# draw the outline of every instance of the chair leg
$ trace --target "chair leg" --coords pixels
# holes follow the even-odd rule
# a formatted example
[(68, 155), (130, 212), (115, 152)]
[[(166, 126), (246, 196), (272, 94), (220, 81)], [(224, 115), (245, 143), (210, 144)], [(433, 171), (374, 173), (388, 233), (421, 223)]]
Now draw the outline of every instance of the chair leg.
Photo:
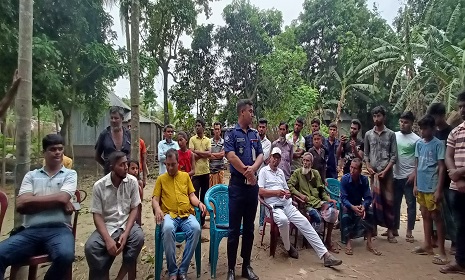
[(38, 269), (37, 265), (33, 265), (29, 266), (29, 269), (28, 280), (36, 280), (37, 270)]
[(16, 276), (18, 271), (20, 267), (16, 266), (11, 266), (10, 273), (10, 280), (16, 280)]
[(265, 234), (266, 225), (266, 221), (264, 221), (263, 226), (261, 240), (261, 246), (263, 246), (263, 242)]
[(211, 277), (212, 279), (216, 278), (216, 272), (217, 264), (218, 260), (219, 250), (220, 241), (216, 241), (212, 248), (211, 249), (212, 253), (211, 268)]
[(197, 246), (195, 250), (196, 270), (197, 272), (197, 278), (200, 278), (201, 272), (201, 241), (201, 237), (200, 235), (199, 240)]
[(271, 227), (270, 236), (270, 256), (273, 256), (274, 258), (275, 254), (277, 245), (277, 240), (279, 235), (279, 231), (277, 226), (276, 225), (272, 225)]
[(163, 250), (162, 245), (161, 238), (159, 235), (158, 237), (155, 243), (156, 243), (155, 254), (155, 280), (159, 280), (161, 279), (161, 275), (163, 262)]

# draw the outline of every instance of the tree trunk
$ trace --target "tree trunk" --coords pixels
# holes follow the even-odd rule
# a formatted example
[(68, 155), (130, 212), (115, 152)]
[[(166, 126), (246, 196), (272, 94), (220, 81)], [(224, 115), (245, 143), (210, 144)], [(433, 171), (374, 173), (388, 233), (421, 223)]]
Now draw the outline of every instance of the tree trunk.
[(37, 157), (39, 157), (41, 149), (41, 133), (40, 116), (40, 104), (37, 108)]
[(338, 127), (338, 131), (339, 130), (341, 121), (342, 108), (345, 102), (345, 100), (346, 90), (343, 88), (340, 93), (340, 100), (339, 100), (336, 112), (335, 121)]
[[(22, 80), (19, 85), (17, 98), (15, 102), (16, 118), (16, 133), (18, 134), (16, 138), (16, 156), (15, 179), (15, 199), (17, 196), (24, 176), (30, 169), (31, 124), (32, 112), (32, 49), (33, 27), (33, 0), (20, 0), (19, 3), (18, 62), (18, 73)], [(17, 227), (22, 224), (22, 215), (15, 211), (14, 216), (14, 226)], [(24, 266), (17, 275), (17, 279), (26, 279), (26, 270)]]
[(131, 94), (131, 158), (140, 161), (139, 142), (140, 137), (139, 128), (139, 106), (140, 102), (139, 85), (139, 32), (140, 10), (140, 5), (139, 0), (132, 0), (131, 9), (131, 56), (130, 84)]
[(164, 125), (168, 125), (170, 121), (169, 118), (168, 98), (168, 69), (169, 65), (168, 64), (164, 64), (162, 68), (163, 74), (163, 81), (164, 105)]
[(62, 125), (60, 133), (63, 138), (65, 141), (65, 154), (70, 157), (74, 160), (74, 156), (72, 139), (71, 130), (72, 132), (71, 117), (71, 112), (67, 112), (64, 110), (62, 110), (63, 118), (63, 125)]
[(6, 135), (7, 121), (7, 117), (5, 117), (2, 123), (2, 147), (2, 188), (5, 189), (6, 187)]

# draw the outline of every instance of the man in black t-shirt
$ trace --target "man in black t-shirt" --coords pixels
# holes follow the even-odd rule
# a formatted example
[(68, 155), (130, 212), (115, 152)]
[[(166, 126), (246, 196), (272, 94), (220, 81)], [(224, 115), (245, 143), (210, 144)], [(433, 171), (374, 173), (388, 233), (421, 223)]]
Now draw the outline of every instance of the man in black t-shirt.
[[(451, 181), (448, 174), (446, 169), (444, 179), (444, 191), (442, 207), (441, 211), (443, 214), (446, 231), (446, 238), (451, 240), (450, 254), (455, 253), (456, 227), (457, 226), (455, 222), (453, 209), (451, 203), (452, 198), (450, 193), (449, 188)], [(435, 137), (442, 141), (446, 147), (447, 139), (449, 135), (453, 128), (446, 121), (446, 108), (444, 104), (440, 103), (433, 103), (428, 109), (428, 113), (434, 117), (437, 128), (435, 135)], [(432, 241), (435, 245), (437, 237), (434, 229), (433, 239)]]
[(343, 174), (350, 173), (350, 166), (351, 162), (354, 158), (358, 158), (363, 161), (364, 151), (364, 143), (362, 139), (358, 139), (358, 134), (361, 130), (361, 123), (358, 119), (354, 119), (351, 121), (350, 132), (350, 138), (348, 139), (346, 135), (342, 135), (340, 138), (341, 143), (338, 147), (336, 154), (338, 159), (343, 157), (344, 163)]

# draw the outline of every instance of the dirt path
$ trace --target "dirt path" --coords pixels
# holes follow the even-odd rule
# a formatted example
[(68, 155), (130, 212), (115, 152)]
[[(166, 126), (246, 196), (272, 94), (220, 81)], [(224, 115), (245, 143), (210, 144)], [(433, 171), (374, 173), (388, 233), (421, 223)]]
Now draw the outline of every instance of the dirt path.
[[(389, 244), (385, 238), (379, 237), (374, 243), (383, 254), (382, 256), (375, 256), (365, 250), (363, 239), (359, 239), (354, 242), (354, 256), (346, 256), (342, 249), (338, 256), (345, 262), (337, 269), (330, 269), (324, 268), (312, 249), (302, 249), (302, 240), (298, 240), (300, 258), (296, 260), (287, 258), (287, 254), (281, 245), (278, 245), (276, 256), (270, 258), (268, 249), (269, 237), (268, 227), (264, 241), (264, 246), (260, 246), (260, 238), (256, 229), (255, 242), (253, 252), (253, 264), (254, 269), (261, 279), (320, 279), (324, 280), (343, 279), (449, 279), (465, 279), (465, 276), (446, 276), (438, 272), (439, 266), (432, 264), (430, 256), (417, 256), (409, 252), (416, 246), (420, 245), (419, 241), (412, 244), (405, 241), (405, 229), (406, 223), (405, 216), (403, 216), (398, 244)], [(144, 193), (143, 212), (143, 224), (146, 240), (138, 266), (138, 279), (154, 279), (154, 235), (155, 223), (153, 217), (150, 198), (154, 183), (150, 181)], [(87, 239), (95, 229), (89, 209), (91, 197), (83, 202), (77, 233), (76, 248), (77, 261), (73, 264), (73, 279), (80, 280), (87, 279), (88, 267), (84, 255), (84, 245)], [(3, 229), (0, 240), (7, 238), (7, 232), (13, 227), (13, 212), (14, 202), (12, 185), (5, 190), (9, 194), (10, 204), (5, 219)], [(226, 240), (223, 239), (220, 246), (217, 273), (217, 279), (225, 279), (227, 271), (226, 250)], [(209, 243), (202, 243), (202, 275), (200, 279), (210, 279), (210, 268), (208, 262)], [(86, 177), (79, 180), (79, 186), (90, 194), (92, 184), (96, 178)], [(422, 240), (422, 222), (417, 222), (414, 236), (418, 240)], [(121, 262), (121, 257), (117, 257), (111, 271), (113, 280), (116, 275)], [(195, 279), (195, 266), (193, 261), (189, 273), (190, 279)], [(43, 275), (48, 266), (40, 268), (38, 279), (43, 279)], [(340, 239), (339, 230), (333, 234), (334, 241)], [(202, 235), (208, 238), (209, 230), (203, 230)], [(166, 279), (166, 265), (164, 265), (163, 279)], [(177, 250), (178, 256), (181, 256), (182, 250)], [(258, 214), (255, 223), (258, 225)], [(449, 247), (450, 243), (446, 241), (446, 246)], [(240, 266), (236, 270), (240, 274)], [(240, 264), (241, 258), (237, 258)]]

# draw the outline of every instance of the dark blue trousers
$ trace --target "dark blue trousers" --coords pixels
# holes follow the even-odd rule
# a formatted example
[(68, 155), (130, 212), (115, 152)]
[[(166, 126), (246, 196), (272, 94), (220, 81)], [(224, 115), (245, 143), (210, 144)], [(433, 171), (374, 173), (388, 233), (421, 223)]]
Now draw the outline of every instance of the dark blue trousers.
[(258, 185), (253, 186), (247, 185), (241, 177), (232, 175), (229, 185), (229, 227), (227, 249), (229, 269), (234, 269), (236, 264), (236, 260), (239, 241), (241, 224), (243, 225), (243, 232), (242, 241), (241, 256), (243, 259), (243, 267), (250, 265), (251, 253), (253, 245), (254, 233), (254, 222), (256, 214), (258, 202)]

